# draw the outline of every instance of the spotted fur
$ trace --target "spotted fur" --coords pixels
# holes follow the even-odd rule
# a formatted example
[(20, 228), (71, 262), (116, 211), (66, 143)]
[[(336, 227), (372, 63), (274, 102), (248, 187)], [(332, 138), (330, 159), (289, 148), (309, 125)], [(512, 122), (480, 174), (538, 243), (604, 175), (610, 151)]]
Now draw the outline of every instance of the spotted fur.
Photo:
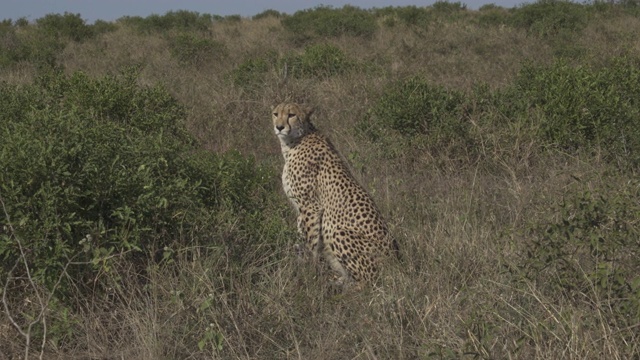
[(318, 131), (309, 120), (312, 109), (293, 103), (282, 103), (272, 109), (274, 131), (279, 139), (285, 162), (282, 175), (282, 181), (285, 193), (296, 211), (298, 231), (315, 259), (321, 254), (339, 277), (339, 281), (351, 280), (369, 282), (374, 279), (382, 259), (397, 251), (398, 247), (395, 241), (389, 234), (388, 228), (370, 195), (359, 185), (330, 141)]

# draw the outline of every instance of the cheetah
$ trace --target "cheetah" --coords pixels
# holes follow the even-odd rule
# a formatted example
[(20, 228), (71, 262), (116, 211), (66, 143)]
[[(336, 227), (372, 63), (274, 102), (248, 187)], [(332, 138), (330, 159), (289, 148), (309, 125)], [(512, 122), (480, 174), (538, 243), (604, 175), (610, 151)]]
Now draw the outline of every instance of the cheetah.
[(320, 257), (326, 260), (337, 276), (336, 283), (345, 284), (354, 281), (358, 283), (370, 283), (376, 276), (381, 260), (393, 254), (397, 256), (398, 244), (390, 235), (388, 228), (372, 198), (355, 179), (331, 142), (314, 127), (310, 120), (313, 109), (294, 103), (283, 103), (272, 108), (274, 131), (279, 139), (284, 160), (282, 178), (283, 188), (297, 215), (297, 229), (308, 250), (316, 260)]

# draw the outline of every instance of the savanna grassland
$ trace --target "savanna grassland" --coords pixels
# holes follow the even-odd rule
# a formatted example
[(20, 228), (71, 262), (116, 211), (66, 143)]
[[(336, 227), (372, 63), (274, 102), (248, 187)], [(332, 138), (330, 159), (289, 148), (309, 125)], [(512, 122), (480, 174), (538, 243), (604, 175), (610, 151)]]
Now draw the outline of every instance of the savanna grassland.
[[(404, 359), (447, 358), (518, 359), (632, 359), (640, 357), (640, 11), (637, 2), (581, 4), (545, 1), (509, 9), (488, 5), (475, 12), (458, 3), (437, 3), (433, 6), (372, 9), (319, 7), (289, 15), (270, 10), (250, 18), (179, 12), (87, 24), (79, 14), (52, 14), (36, 20), (12, 19), (0, 23), (0, 281), (2, 289), (0, 325), (0, 358), (89, 359)], [(316, 126), (330, 137), (380, 207), (401, 247), (401, 260), (388, 266), (375, 286), (359, 291), (340, 291), (329, 284), (330, 275), (296, 256), (295, 218), (281, 189), (279, 172), (283, 161), (270, 122), (270, 107), (285, 100), (313, 105)]]

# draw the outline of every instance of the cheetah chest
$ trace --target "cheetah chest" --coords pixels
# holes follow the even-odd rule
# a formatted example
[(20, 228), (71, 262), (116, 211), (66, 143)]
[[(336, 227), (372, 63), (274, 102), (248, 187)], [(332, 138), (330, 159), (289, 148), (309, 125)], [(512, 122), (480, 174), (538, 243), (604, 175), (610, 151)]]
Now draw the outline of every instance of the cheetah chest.
[(284, 191), (287, 197), (292, 204), (296, 212), (299, 213), (299, 206), (300, 206), (296, 200), (296, 196), (294, 194), (292, 186), (292, 178), (290, 174), (290, 167), (288, 162), (285, 162), (282, 175), (282, 182)]

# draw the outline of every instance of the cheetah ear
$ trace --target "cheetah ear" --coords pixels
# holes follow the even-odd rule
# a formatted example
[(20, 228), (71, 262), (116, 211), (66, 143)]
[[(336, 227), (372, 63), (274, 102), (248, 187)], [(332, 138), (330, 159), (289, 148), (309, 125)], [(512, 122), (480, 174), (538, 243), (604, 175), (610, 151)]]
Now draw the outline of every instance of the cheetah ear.
[(309, 119), (312, 114), (313, 114), (315, 110), (313, 107), (305, 105), (302, 105), (301, 107), (305, 114), (305, 118), (308, 119)]

